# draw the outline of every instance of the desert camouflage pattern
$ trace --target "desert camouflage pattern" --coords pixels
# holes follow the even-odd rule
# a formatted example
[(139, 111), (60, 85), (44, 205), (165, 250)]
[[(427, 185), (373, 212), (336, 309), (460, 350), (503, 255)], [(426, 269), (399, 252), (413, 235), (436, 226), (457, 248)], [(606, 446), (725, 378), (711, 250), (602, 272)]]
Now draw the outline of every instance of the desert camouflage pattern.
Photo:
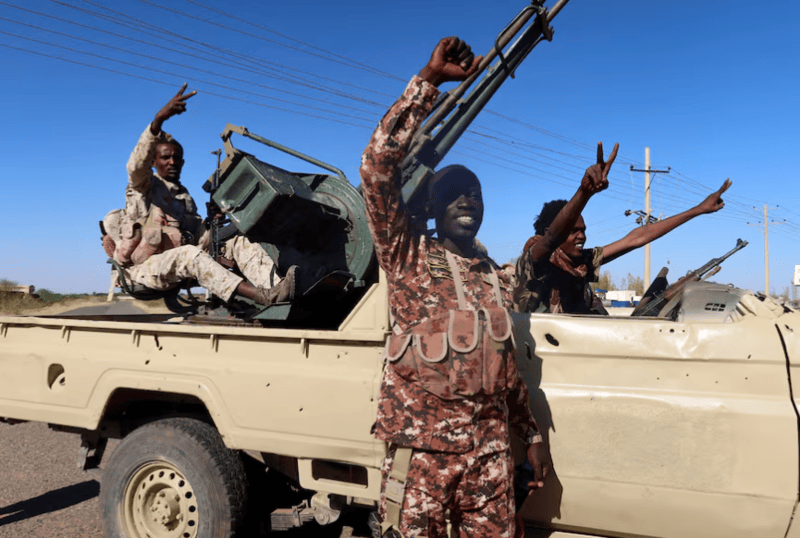
[[(525, 442), (531, 440), (538, 430), (529, 407), (527, 390), (518, 374), (512, 376), (511, 387), (490, 395), (483, 392), (457, 399), (445, 399), (429, 391), (420, 383), (404, 379), (393, 366), (384, 369), (373, 433), (380, 439), (399, 446), (419, 448), (441, 467), (413, 466), (408, 479), (424, 486), (427, 497), (409, 497), (412, 504), (399, 529), (406, 536), (444, 536), (444, 511), (449, 509), (465, 536), (506, 536), (513, 528), (510, 462), (492, 468), (503, 495), (488, 494), (480, 502), (453, 489), (460, 480), (466, 485), (490, 479), (488, 475), (466, 477), (458, 474), (457, 468), (476, 472), (496, 459), (505, 459), (510, 447), (509, 423)], [(421, 234), (412, 226), (408, 209), (402, 198), (400, 164), (407, 152), (413, 133), (429, 112), (438, 94), (436, 87), (415, 76), (400, 98), (382, 119), (363, 155), (360, 171), (368, 220), (379, 263), (387, 276), (390, 310), (398, 334), (407, 336), (435, 330), (425, 324), (448, 319), (449, 313), (459, 309), (477, 311), (484, 307), (512, 307), (512, 278), (481, 252), (473, 260), (455, 256), (454, 266), (449, 263), (443, 245), (430, 234)], [(469, 530), (478, 525), (503, 527), (502, 534)], [(460, 308), (454, 279), (462, 282), (465, 304)], [(493, 273), (497, 273), (501, 305), (497, 304), (497, 295), (492, 279)], [(468, 457), (487, 459), (481, 463)], [(424, 515), (426, 523), (418, 523)], [(441, 469), (430, 473), (426, 469)], [(456, 345), (467, 346), (460, 340)]]
[[(430, 234), (420, 234), (410, 223), (410, 216), (401, 194), (399, 165), (406, 153), (414, 131), (429, 112), (438, 94), (437, 88), (415, 76), (401, 97), (382, 119), (362, 157), (361, 171), (368, 221), (375, 243), (377, 257), (388, 278), (390, 293), (390, 309), (400, 330), (405, 333), (419, 323), (459, 308), (453, 278), (460, 278), (464, 284), (467, 303), (477, 310), (481, 305), (496, 305), (489, 275), (495, 270), (493, 261), (482, 253), (472, 260), (456, 256), (460, 274), (453, 275), (446, 259), (444, 246)], [(513, 284), (510, 275), (504, 271), (498, 271), (505, 306), (510, 307), (512, 303)]]
[(243, 236), (235, 236), (224, 243), (222, 253), (224, 257), (234, 260), (238, 268), (248, 281), (257, 287), (270, 288), (278, 284), (282, 280), (277, 274), (277, 268), (273, 260), (259, 244), (253, 243)]
[(155, 290), (166, 290), (172, 288), (189, 279), (196, 279), (200, 285), (210, 291), (218, 297), (226, 301), (230, 300), (236, 289), (243, 279), (226, 269), (198, 247), (193, 245), (184, 245), (152, 256), (142, 263), (125, 270), (131, 281)]
[[(128, 268), (126, 272), (131, 281), (159, 291), (169, 289), (188, 279), (196, 279), (200, 285), (225, 301), (229, 300), (243, 279), (223, 267), (204, 251), (208, 247), (210, 235), (198, 213), (194, 200), (183, 185), (163, 179), (151, 170), (157, 145), (173, 138), (163, 131), (157, 136), (152, 134), (148, 125), (131, 155), (127, 164), (129, 179), (126, 195), (125, 211), (111, 211), (104, 221), (109, 233), (116, 242), (113, 258), (122, 266)], [(254, 286), (270, 288), (279, 282), (274, 262), (260, 246), (241, 236), (234, 236), (223, 245), (223, 256), (234, 260), (242, 273)], [(107, 251), (110, 244), (104, 239), (104, 247)]]
[(117, 263), (124, 267), (132, 265), (141, 264), (151, 256), (179, 246), (184, 245), (184, 237), (176, 220), (167, 215), (158, 206), (152, 206), (144, 222), (136, 222), (129, 219), (126, 213), (122, 212), (121, 239), (114, 250), (113, 257)]
[[(474, 452), (455, 454), (415, 450), (412, 457), (400, 517), (400, 532), (406, 537), (448, 538), (445, 511), (450, 510), (450, 521), (459, 538), (510, 538), (514, 536), (516, 526), (512, 486), (510, 478), (513, 460), (510, 450), (485, 454)], [(382, 465), (382, 476), (384, 485), (394, 460), (394, 451), (390, 450)], [(378, 511), (382, 519), (387, 511), (383, 487)]]
[(504, 393), (512, 389), (519, 375), (516, 366), (512, 324), (508, 311), (503, 307), (481, 308), (477, 311), (451, 310), (447, 316), (430, 319), (415, 326), (412, 334), (393, 334), (388, 337), (384, 356), (398, 375), (407, 381), (421, 386), (427, 391), (445, 400), (451, 400), (476, 396), (481, 393), (488, 395)]
[(534, 246), (543, 236), (535, 235), (526, 242), (522, 255), (518, 258), (515, 269), (517, 281), (514, 293), (514, 309), (518, 312), (548, 312), (552, 313), (603, 314), (607, 313), (600, 300), (593, 292), (588, 283), (598, 281), (603, 258), (603, 248), (584, 249), (581, 254), (581, 260), (577, 263), (572, 260), (559, 248), (555, 250), (549, 259), (534, 263), (529, 254)]
[(202, 220), (197, 211), (196, 204), (186, 188), (179, 182), (172, 182), (157, 175), (152, 169), (156, 148), (160, 144), (172, 140), (171, 135), (162, 131), (159, 135), (153, 135), (148, 124), (128, 160), (127, 169), (129, 179), (126, 194), (125, 212), (132, 222), (143, 222), (150, 213), (151, 206), (158, 206), (166, 216), (177, 223), (181, 231), (190, 233), (192, 238), (185, 243), (196, 244), (201, 233), (200, 227)]
[[(230, 299), (243, 279), (218, 263), (208, 254), (195, 245), (183, 245), (152, 256), (145, 261), (126, 270), (127, 277), (135, 283), (157, 290), (165, 290), (176, 286), (188, 279), (196, 279), (200, 285), (218, 297), (226, 301)], [(228, 240), (223, 246), (224, 256), (232, 258), (245, 277), (254, 285), (260, 287), (271, 287), (279, 283), (281, 278), (277, 276), (274, 263), (261, 247), (242, 236), (237, 236)]]
[(527, 388), (521, 382), (515, 382), (514, 388), (506, 394), (489, 396), (480, 394), (474, 397), (446, 401), (427, 391), (419, 385), (405, 381), (393, 368), (386, 367), (382, 376), (376, 421), (372, 431), (379, 439), (402, 446), (451, 453), (464, 453), (471, 451), (482, 454), (504, 451), (510, 446), (509, 425), (523, 441), (530, 442), (539, 431), (530, 412)]

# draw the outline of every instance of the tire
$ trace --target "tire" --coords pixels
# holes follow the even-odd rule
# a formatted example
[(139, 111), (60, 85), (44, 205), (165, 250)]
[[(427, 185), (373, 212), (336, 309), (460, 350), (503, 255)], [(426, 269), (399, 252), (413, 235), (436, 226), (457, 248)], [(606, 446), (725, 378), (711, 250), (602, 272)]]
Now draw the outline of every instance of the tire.
[(166, 418), (140, 427), (124, 438), (113, 452), (103, 476), (100, 494), (100, 505), (106, 533), (109, 538), (233, 538), (242, 523), (246, 506), (247, 486), (243, 463), (238, 453), (225, 447), (220, 436), (214, 427), (198, 420), (186, 418)]

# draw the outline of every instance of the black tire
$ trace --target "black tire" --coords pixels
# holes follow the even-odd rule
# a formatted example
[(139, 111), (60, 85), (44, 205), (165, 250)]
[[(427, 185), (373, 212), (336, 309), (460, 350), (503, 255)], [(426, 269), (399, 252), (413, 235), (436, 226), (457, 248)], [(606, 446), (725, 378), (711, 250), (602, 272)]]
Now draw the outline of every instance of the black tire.
[(140, 427), (123, 439), (112, 454), (103, 476), (100, 494), (100, 508), (107, 536), (113, 538), (233, 538), (243, 521), (246, 506), (247, 486), (243, 463), (238, 453), (225, 447), (215, 428), (201, 421), (187, 418), (166, 418)]

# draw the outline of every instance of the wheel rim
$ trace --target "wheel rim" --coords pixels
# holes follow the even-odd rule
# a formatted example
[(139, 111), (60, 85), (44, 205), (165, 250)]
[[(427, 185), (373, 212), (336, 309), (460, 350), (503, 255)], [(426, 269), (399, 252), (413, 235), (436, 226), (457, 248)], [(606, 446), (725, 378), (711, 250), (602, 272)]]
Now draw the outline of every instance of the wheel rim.
[(134, 473), (126, 489), (123, 508), (123, 519), (128, 535), (137, 538), (196, 538), (199, 520), (197, 504), (193, 489), (184, 476), (172, 465), (166, 462), (147, 462)]

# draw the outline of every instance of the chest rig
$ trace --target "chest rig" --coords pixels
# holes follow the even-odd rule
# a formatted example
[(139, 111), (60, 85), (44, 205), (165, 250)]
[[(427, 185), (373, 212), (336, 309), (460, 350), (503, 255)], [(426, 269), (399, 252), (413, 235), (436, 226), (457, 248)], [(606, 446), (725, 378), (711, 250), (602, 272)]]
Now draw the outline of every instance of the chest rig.
[(479, 394), (492, 395), (500, 393), (513, 387), (517, 374), (514, 349), (513, 328), (509, 313), (504, 306), (497, 272), (493, 268), (489, 276), (497, 306), (483, 306), (476, 310), (467, 302), (460, 269), (454, 254), (445, 249), (445, 255), (453, 280), (459, 308), (425, 321), (415, 326), (407, 334), (392, 334), (387, 340), (384, 356), (389, 366), (402, 378), (445, 400), (469, 398)]
[(121, 226), (121, 240), (116, 246), (114, 253), (114, 259), (123, 267), (141, 264), (153, 255), (180, 246), (184, 243), (179, 221), (169, 216), (159, 207), (152, 205), (144, 222), (138, 222), (131, 220), (125, 216)]

